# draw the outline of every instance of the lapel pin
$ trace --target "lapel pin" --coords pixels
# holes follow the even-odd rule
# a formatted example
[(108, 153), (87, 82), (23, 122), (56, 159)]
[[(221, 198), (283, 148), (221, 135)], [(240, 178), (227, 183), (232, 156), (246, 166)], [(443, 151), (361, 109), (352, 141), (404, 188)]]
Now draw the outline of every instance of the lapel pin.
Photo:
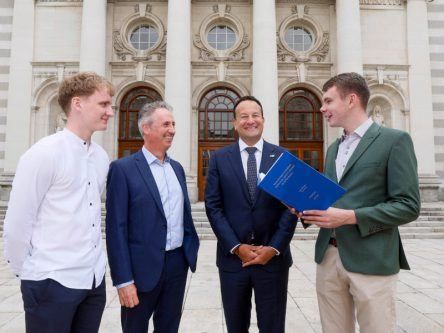
[(268, 157), (276, 157), (274, 156), (276, 155), (272, 154)]

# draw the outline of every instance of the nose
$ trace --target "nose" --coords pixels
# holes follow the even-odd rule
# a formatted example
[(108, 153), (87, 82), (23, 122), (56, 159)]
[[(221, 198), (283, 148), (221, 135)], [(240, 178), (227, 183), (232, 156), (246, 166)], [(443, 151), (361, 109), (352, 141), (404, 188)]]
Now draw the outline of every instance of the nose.
[(323, 103), (320, 109), (320, 112), (323, 113), (326, 111), (325, 106)]
[(110, 105), (106, 110), (106, 115), (110, 116), (108, 117), (113, 117), (114, 115), (114, 110), (112, 106)]

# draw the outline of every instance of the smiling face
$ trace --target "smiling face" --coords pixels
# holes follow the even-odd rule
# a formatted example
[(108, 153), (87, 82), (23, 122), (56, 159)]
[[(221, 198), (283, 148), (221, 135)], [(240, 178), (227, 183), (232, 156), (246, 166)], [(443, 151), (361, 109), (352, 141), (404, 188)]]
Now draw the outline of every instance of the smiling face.
[(175, 123), (174, 118), (172, 114), (169, 110), (162, 108), (158, 108), (152, 115), (152, 123), (146, 123), (142, 125), (143, 136), (145, 141), (145, 145), (148, 150), (152, 152), (160, 153), (164, 155), (171, 146), (175, 133)]
[(347, 95), (342, 98), (342, 97), (335, 85), (326, 91), (323, 96), (323, 101), (322, 106), (320, 110), (328, 122), (331, 127), (346, 127), (347, 120), (350, 110), (351, 103), (350, 102), (350, 95)]
[(68, 119), (71, 118), (72, 109), (75, 108), (76, 112), (75, 118), (79, 126), (83, 127), (83, 130), (89, 133), (90, 135), (96, 131), (103, 131), (107, 129), (107, 125), (109, 118), (113, 116), (114, 112), (112, 108), (112, 98), (109, 91), (106, 87), (98, 89), (90, 96), (83, 96), (73, 97), (72, 102), (71, 110), (68, 115)]
[(246, 100), (240, 103), (239, 103), (235, 111), (236, 116), (233, 122), (234, 127), (238, 134), (241, 139), (250, 146), (254, 145), (255, 143), (259, 141), (262, 135), (264, 123), (264, 119), (260, 107), (255, 101)]

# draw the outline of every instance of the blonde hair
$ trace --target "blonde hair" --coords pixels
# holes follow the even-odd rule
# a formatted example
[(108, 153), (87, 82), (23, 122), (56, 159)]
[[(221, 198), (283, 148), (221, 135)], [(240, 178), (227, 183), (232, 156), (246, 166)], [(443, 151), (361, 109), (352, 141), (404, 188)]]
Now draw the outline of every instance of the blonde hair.
[(69, 114), (71, 101), (73, 97), (78, 97), (82, 96), (87, 97), (92, 95), (98, 90), (102, 88), (106, 88), (108, 92), (112, 97), (114, 94), (114, 89), (112, 85), (108, 80), (101, 76), (93, 72), (81, 72), (77, 74), (66, 78), (61, 82), (59, 87), (58, 96), (58, 102), (61, 107), (67, 115)]

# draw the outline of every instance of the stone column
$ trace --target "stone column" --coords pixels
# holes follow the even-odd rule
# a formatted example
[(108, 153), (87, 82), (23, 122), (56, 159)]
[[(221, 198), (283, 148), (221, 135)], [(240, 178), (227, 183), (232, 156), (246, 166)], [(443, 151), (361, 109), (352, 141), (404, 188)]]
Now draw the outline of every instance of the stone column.
[(34, 1), (26, 0), (16, 0), (14, 2), (12, 31), (9, 81), (6, 134), (4, 172), (14, 172), (20, 156), (29, 148), (30, 142), (31, 97), (32, 95), (32, 68), (34, 41), (34, 9), (35, 5)]
[(431, 76), (430, 53), (428, 37), (428, 22), (426, 0), (408, 0), (407, 5), (407, 46), (409, 67), (409, 88), (410, 110), (410, 131), (414, 144), (418, 162), (418, 171), (420, 178), (420, 184), (422, 199), (424, 201), (437, 201), (438, 187), (440, 182), (436, 175), (433, 115), (431, 83)]
[(253, 0), (253, 45), (252, 94), (261, 101), (263, 108), (265, 120), (264, 133), (264, 139), (275, 144), (279, 144), (279, 114), (278, 110), (279, 106), (278, 83), (277, 55), (276, 36), (276, 23), (275, 0)]
[(168, 0), (167, 43), (165, 73), (165, 101), (172, 105), (174, 109), (174, 115), (176, 123), (176, 133), (174, 141), (170, 151), (171, 156), (180, 162), (184, 168), (187, 175), (190, 200), (197, 201), (197, 187), (196, 183), (191, 184), (189, 180), (191, 176), (191, 146), (192, 142), (190, 133), (191, 129), (191, 39), (191, 0)]
[[(81, 32), (80, 57), (79, 71), (93, 71), (100, 75), (105, 76), (106, 66), (106, 10), (107, 0), (83, 0)], [(104, 132), (95, 132), (93, 136), (93, 140), (103, 147), (105, 134)]]
[(363, 73), (362, 58), (361, 32), (360, 15), (360, 4), (358, 0), (336, 0), (336, 18), (337, 54), (337, 73), (354, 72), (361, 74)]
[(80, 60), (80, 71), (93, 71), (105, 77), (106, 49), (106, 0), (83, 0), (82, 20), (81, 31)]

